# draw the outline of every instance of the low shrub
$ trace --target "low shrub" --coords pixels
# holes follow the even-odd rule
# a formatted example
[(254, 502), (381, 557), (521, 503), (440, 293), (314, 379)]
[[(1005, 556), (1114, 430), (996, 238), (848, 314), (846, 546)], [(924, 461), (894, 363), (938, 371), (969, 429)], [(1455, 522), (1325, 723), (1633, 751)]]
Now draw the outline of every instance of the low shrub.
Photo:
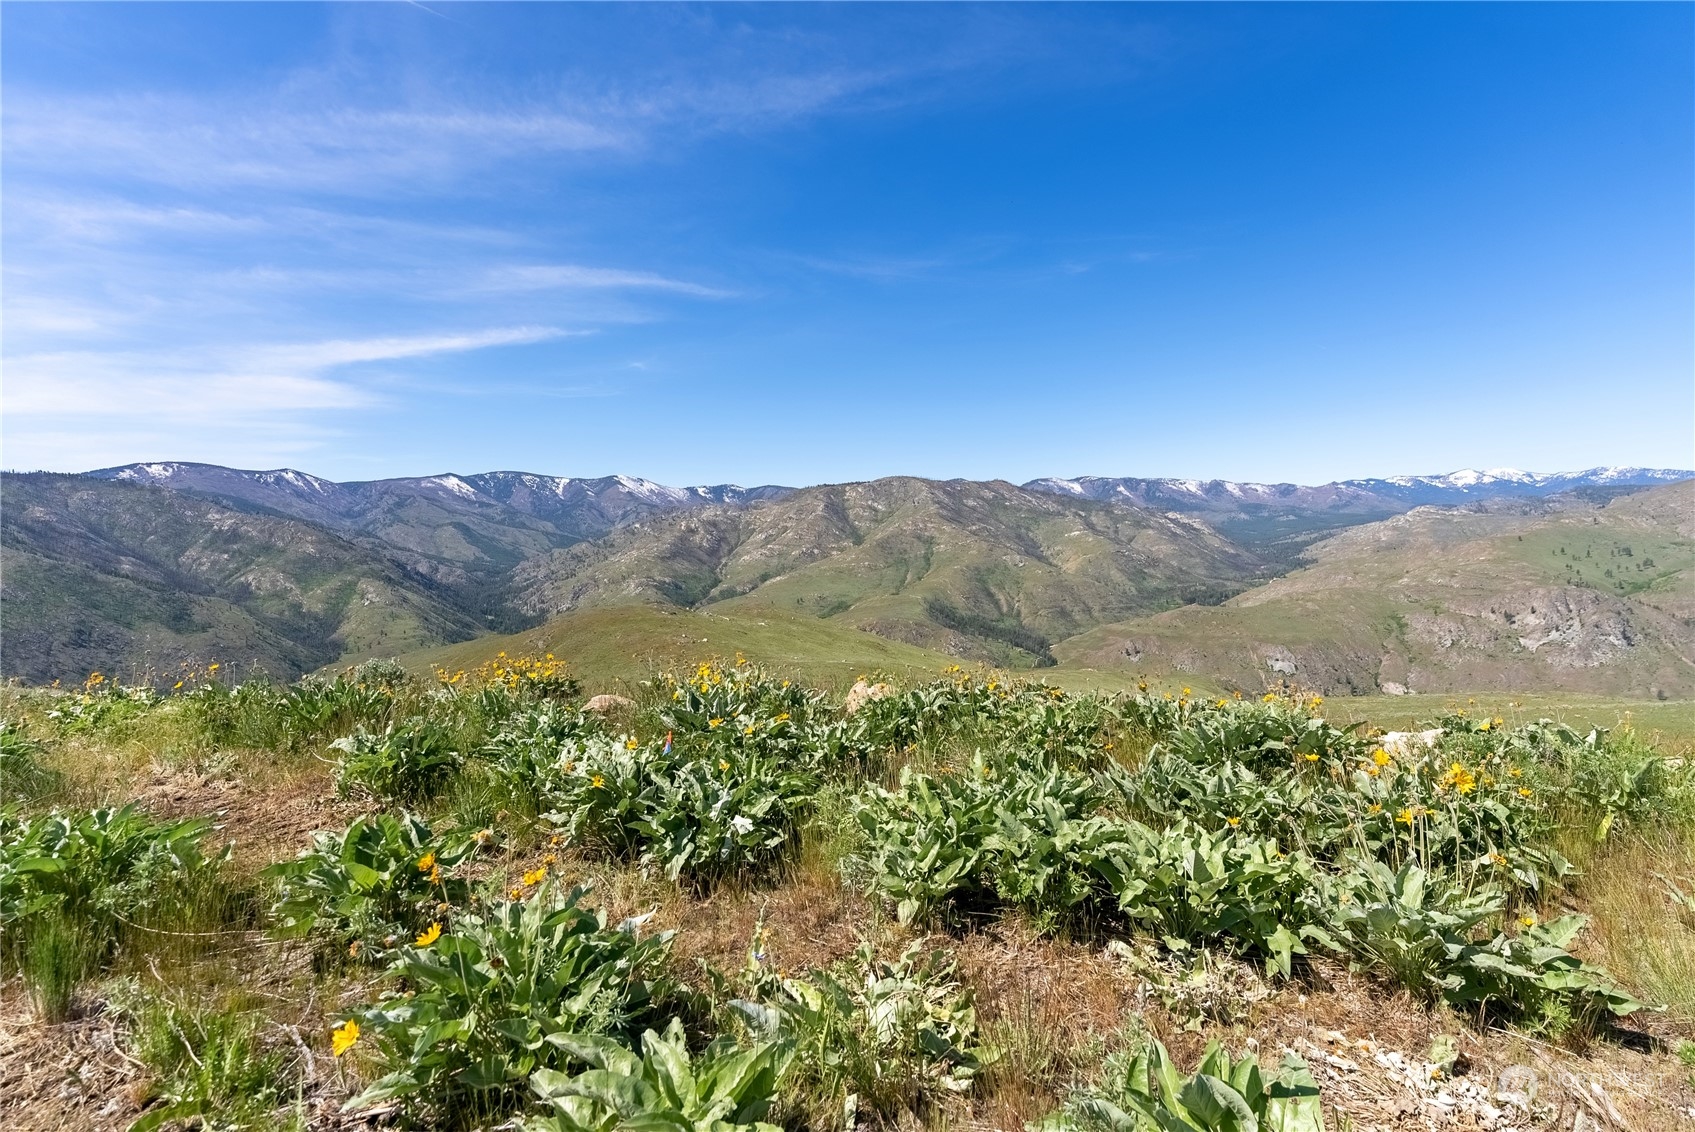
[(461, 915), (448, 930), (433, 924), (397, 952), (386, 975), (392, 989), (376, 1004), (351, 1014), (337, 1030), (336, 1051), (346, 1053), (368, 1034), (372, 1059), (385, 1073), (349, 1104), (356, 1109), (393, 1099), (413, 1118), (446, 1126), (465, 1125), (510, 1112), (522, 1103), (526, 1081), (539, 1069), (565, 1070), (575, 1055), (560, 1039), (599, 1036), (631, 1042), (649, 1016), (670, 933), (640, 937), (640, 919), (608, 928), (604, 916), (581, 907), (584, 889), (562, 894), (544, 882), (528, 900), (499, 901), (481, 913)]
[(1304, 1061), (1292, 1053), (1287, 1055), (1275, 1075), (1268, 1078), (1251, 1053), (1233, 1061), (1219, 1042), (1210, 1043), (1196, 1071), (1186, 1079), (1179, 1073), (1163, 1045), (1154, 1041), (1130, 1058), (1116, 1057), (1108, 1069), (1109, 1083), (1103, 1088), (1079, 1093), (1061, 1110), (1036, 1125), (1037, 1132), (1286, 1132), (1325, 1132), (1319, 1088)]
[(662, 1129), (668, 1132), (779, 1132), (779, 1128), (762, 1120), (770, 1108), (793, 1051), (786, 1042), (766, 1042), (745, 1050), (721, 1038), (691, 1057), (681, 1020), (672, 1019), (663, 1036), (649, 1029), (641, 1036), (639, 1056), (615, 1041), (593, 1036), (556, 1035), (552, 1040), (591, 1069), (571, 1076), (552, 1069), (539, 1069), (531, 1078), (532, 1089), (554, 1112), (523, 1121), (523, 1132), (612, 1132), (619, 1129)]
[(447, 915), (446, 909), (464, 902), (469, 888), (457, 868), (477, 848), (473, 834), (459, 833), (439, 837), (417, 816), (382, 814), (357, 818), (343, 832), (315, 832), (311, 848), (295, 859), (274, 864), (262, 874), (279, 885), (271, 913), (276, 933), (285, 938), (315, 936), (321, 954), (346, 954), (367, 963), (380, 962), (390, 950)]
[(1396, 872), (1373, 862), (1342, 881), (1349, 894), (1334, 912), (1334, 937), (1362, 970), (1384, 969), (1403, 986), (1428, 1002), (1441, 1001), (1482, 1021), (1499, 1020), (1551, 1035), (1588, 1034), (1610, 1019), (1631, 1014), (1642, 1005), (1614, 986), (1606, 974), (1574, 957), (1567, 949), (1587, 920), (1574, 914), (1543, 924), (1529, 916), (1521, 917), (1518, 934), (1485, 930), (1504, 913), (1505, 901), (1498, 889), (1462, 892), (1450, 881), (1408, 864)]
[(447, 727), (426, 717), (414, 716), (392, 725), (379, 734), (360, 730), (329, 745), (341, 753), (336, 765), (335, 786), (341, 796), (361, 795), (383, 802), (413, 803), (433, 798), (461, 766), (463, 760)]
[(721, 981), (718, 990), (759, 1039), (791, 1042), (796, 1053), (788, 1090), (797, 1119), (810, 1128), (854, 1127), (854, 1114), (863, 1111), (892, 1122), (902, 1113), (920, 1115), (943, 1096), (968, 1090), (988, 1056), (979, 1033), (971, 991), (961, 983), (954, 962), (944, 953), (913, 944), (894, 962), (879, 960), (871, 943), (862, 943), (849, 960), (790, 979), (771, 970), (761, 953), (763, 925), (743, 971), (735, 982)]

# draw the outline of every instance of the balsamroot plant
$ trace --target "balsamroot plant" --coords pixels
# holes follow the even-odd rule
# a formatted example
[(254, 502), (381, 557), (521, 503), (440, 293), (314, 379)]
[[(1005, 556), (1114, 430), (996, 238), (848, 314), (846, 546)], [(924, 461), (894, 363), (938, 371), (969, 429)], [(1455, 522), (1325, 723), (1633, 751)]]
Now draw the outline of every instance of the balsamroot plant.
[(1102, 843), (1093, 853), (1093, 866), (1102, 877), (1127, 921), (1158, 937), (1168, 948), (1179, 951), (1210, 942), (1224, 943), (1264, 958), (1267, 972), (1290, 976), (1294, 955), (1307, 953), (1306, 941), (1327, 942), (1314, 862), (1303, 853), (1280, 853), (1276, 842), (1241, 836), (1229, 828), (1213, 833), (1181, 826), (1159, 833), (1137, 823), (1123, 823), (1112, 841)]
[(545, 816), (573, 841), (637, 859), (674, 880), (706, 885), (729, 876), (764, 869), (788, 855), (798, 840), (798, 824), (819, 781), (805, 766), (763, 750), (742, 748), (683, 747), (670, 741), (641, 743), (597, 737), (566, 748), (553, 772), (555, 784), (549, 792), (554, 809)]
[(344, 797), (360, 795), (379, 801), (410, 803), (432, 799), (461, 766), (463, 759), (449, 728), (426, 717), (414, 716), (392, 725), (378, 734), (362, 729), (329, 745), (341, 753), (336, 766), (335, 781), (337, 792)]
[(1605, 973), (1582, 962), (1567, 950), (1587, 919), (1573, 914), (1542, 925), (1530, 916), (1521, 917), (1518, 935), (1486, 929), (1502, 916), (1506, 900), (1496, 888), (1466, 894), (1445, 878), (1410, 864), (1395, 872), (1373, 861), (1342, 880), (1346, 897), (1333, 916), (1334, 937), (1361, 970), (1385, 970), (1399, 983), (1427, 1001), (1442, 1001), (1481, 1020), (1500, 1019), (1548, 1034), (1591, 1031), (1605, 1020), (1634, 1012), (1642, 1005), (1612, 985)]
[(681, 1020), (673, 1018), (663, 1035), (648, 1029), (640, 1040), (640, 1056), (609, 1038), (556, 1034), (551, 1040), (591, 1069), (574, 1075), (544, 1068), (530, 1078), (533, 1091), (553, 1112), (524, 1121), (523, 1132), (616, 1132), (627, 1129), (653, 1129), (668, 1132), (780, 1132), (777, 1126), (764, 1122), (792, 1056), (792, 1046), (785, 1041), (763, 1042), (745, 1050), (723, 1037), (708, 1044), (700, 1054), (691, 1056)]
[(345, 831), (314, 833), (311, 847), (297, 858), (270, 866), (263, 875), (277, 882), (277, 896), (270, 910), (277, 934), (285, 938), (309, 936), (315, 939), (321, 954), (338, 953), (364, 963), (381, 962), (387, 954), (433, 922), (444, 920), (449, 908), (464, 903), (469, 889), (458, 868), (476, 849), (474, 836), (459, 834), (439, 838), (419, 817), (404, 813), (398, 817), (386, 814), (356, 818)]
[(1210, 1043), (1196, 1071), (1186, 1079), (1179, 1073), (1163, 1045), (1155, 1041), (1129, 1059), (1119, 1059), (1112, 1069), (1109, 1087), (1075, 1095), (1062, 1111), (1049, 1116), (1037, 1126), (1038, 1132), (1325, 1132), (1319, 1089), (1304, 1061), (1291, 1052), (1274, 1075), (1268, 1077), (1251, 1054), (1234, 1061), (1217, 1041)]
[(391, 989), (380, 1001), (349, 1016), (337, 1031), (337, 1052), (365, 1050), (384, 1074), (349, 1104), (355, 1109), (394, 1099), (415, 1119), (454, 1127), (512, 1111), (522, 1103), (530, 1076), (540, 1069), (564, 1070), (577, 1058), (568, 1039), (600, 1036), (629, 1044), (648, 1018), (671, 933), (641, 937), (641, 917), (609, 928), (603, 915), (582, 907), (583, 888), (563, 893), (545, 882), (526, 900), (497, 901), (484, 912), (463, 914), (450, 925), (431, 924), (397, 952), (387, 974)]
[(720, 995), (737, 994), (728, 1001), (757, 1039), (791, 1042), (796, 1054), (789, 1085), (790, 1105), (807, 1128), (853, 1127), (855, 1113), (866, 1112), (892, 1122), (902, 1113), (921, 1114), (943, 1096), (968, 1090), (989, 1056), (982, 1044), (971, 991), (961, 983), (954, 961), (943, 951), (928, 951), (915, 942), (893, 961), (879, 960), (871, 943), (863, 942), (850, 959), (790, 979), (771, 970), (760, 952), (764, 929), (762, 924), (738, 981), (719, 985)]

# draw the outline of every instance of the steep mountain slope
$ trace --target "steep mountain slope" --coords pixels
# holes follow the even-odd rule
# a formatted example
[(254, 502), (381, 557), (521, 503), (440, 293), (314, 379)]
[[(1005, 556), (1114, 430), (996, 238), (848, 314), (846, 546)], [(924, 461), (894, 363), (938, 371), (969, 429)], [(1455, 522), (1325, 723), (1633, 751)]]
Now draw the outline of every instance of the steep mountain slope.
[(428, 581), (328, 530), (300, 520), (233, 509), (200, 497), (133, 484), (50, 474), (7, 474), (0, 481), (4, 523), (0, 528), (0, 611), (4, 673), (34, 680), (80, 680), (89, 671), (170, 670), (182, 662), (218, 660), (234, 671), (253, 666), (289, 678), (338, 660), (396, 653), (470, 637), (481, 627)]
[[(257, 509), (314, 522), (374, 546), (413, 570), (470, 593), (488, 595), (497, 579), (523, 558), (606, 534), (621, 524), (657, 513), (723, 504), (739, 504), (780, 495), (789, 489), (777, 487), (745, 489), (733, 485), (675, 488), (625, 476), (578, 479), (499, 471), (466, 476), (449, 475), (338, 483), (289, 469), (249, 471), (202, 464), (168, 462), (128, 465), (85, 473), (92, 478), (149, 484), (216, 500), (245, 509)], [(493, 613), (499, 599), (482, 602)]]
[(514, 599), (530, 614), (551, 615), (579, 608), (649, 601), (688, 608), (722, 602), (726, 608), (773, 609), (820, 617), (959, 656), (1016, 664), (1049, 663), (1048, 645), (1092, 625), (1191, 601), (1219, 601), (1260, 575), (1261, 562), (1198, 522), (1126, 506), (1065, 499), (1000, 482), (932, 481), (903, 477), (801, 490), (748, 508), (716, 508), (638, 522), (608, 537), (525, 562), (513, 574)]
[(1092, 477), (1041, 479), (1023, 485), (1029, 489), (1098, 500), (1118, 501), (1201, 516), (1223, 534), (1292, 568), (1307, 545), (1350, 526), (1373, 522), (1425, 505), (1460, 506), (1500, 498), (1542, 498), (1583, 488), (1603, 497), (1695, 477), (1695, 472), (1670, 469), (1599, 467), (1579, 472), (1540, 474), (1511, 469), (1465, 470), (1441, 476), (1409, 476), (1341, 481), (1318, 486), (1248, 483), (1220, 480), (1151, 479)]
[(1488, 688), (1672, 696), (1695, 693), (1695, 484), (1685, 481), (1599, 502), (1569, 495), (1543, 500), (1499, 500), (1464, 509), (1419, 508), (1394, 518), (1350, 530), (1312, 546), (1307, 566), (1211, 609), (1188, 608), (1091, 630), (1055, 648), (1064, 663), (1096, 667), (1167, 668), (1206, 673), (1248, 689), (1286, 678), (1325, 692), (1446, 692)]

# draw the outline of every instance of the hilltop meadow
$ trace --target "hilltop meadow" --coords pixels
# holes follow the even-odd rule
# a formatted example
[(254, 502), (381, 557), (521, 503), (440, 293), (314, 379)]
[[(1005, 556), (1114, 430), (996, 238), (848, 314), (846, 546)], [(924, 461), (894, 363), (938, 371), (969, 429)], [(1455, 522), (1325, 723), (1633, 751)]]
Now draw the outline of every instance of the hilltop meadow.
[(542, 628), (281, 683), (207, 664), (144, 685), (93, 674), (79, 688), (5, 688), (0, 833), (0, 1108), (8, 1128), (804, 1129), (963, 1128), (1074, 1130), (1670, 1127), (1695, 1101), (1695, 730), (1686, 704), (1549, 696), (1330, 698), (1289, 686), (1259, 692), (1062, 669), (1018, 676), (810, 618), (620, 607), (576, 613)]

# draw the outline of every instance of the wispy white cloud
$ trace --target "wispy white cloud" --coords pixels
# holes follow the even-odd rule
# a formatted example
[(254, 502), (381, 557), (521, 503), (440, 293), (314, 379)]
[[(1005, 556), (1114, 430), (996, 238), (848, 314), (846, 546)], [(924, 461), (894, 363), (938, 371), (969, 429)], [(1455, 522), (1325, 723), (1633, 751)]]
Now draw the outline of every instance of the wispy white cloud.
[(570, 264), (534, 264), (490, 267), (480, 278), (465, 287), (465, 291), (486, 293), (581, 289), (637, 290), (669, 292), (705, 298), (728, 298), (735, 292), (643, 271), (635, 271)]
[(374, 391), (330, 372), (346, 366), (541, 342), (574, 333), (556, 328), (520, 326), (454, 334), (404, 336), (265, 345), (234, 351), (170, 354), (120, 352), (64, 352), (23, 355), (8, 360), (6, 410), (12, 416), (155, 418), (159, 420), (240, 420), (270, 413), (365, 407), (380, 399)]

